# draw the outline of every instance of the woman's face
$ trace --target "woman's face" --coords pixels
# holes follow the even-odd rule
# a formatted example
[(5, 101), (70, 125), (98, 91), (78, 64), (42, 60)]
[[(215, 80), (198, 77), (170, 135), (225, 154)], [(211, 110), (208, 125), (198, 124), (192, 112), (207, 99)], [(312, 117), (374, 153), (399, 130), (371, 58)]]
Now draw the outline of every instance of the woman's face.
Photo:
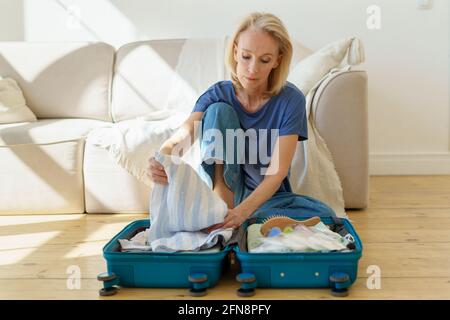
[(263, 90), (267, 90), (267, 83), (270, 72), (279, 65), (282, 56), (278, 54), (278, 42), (266, 32), (250, 28), (240, 34), (238, 40), (238, 44), (234, 46), (234, 58), (237, 63), (236, 70), (238, 79), (243, 87), (250, 90), (264, 86)]

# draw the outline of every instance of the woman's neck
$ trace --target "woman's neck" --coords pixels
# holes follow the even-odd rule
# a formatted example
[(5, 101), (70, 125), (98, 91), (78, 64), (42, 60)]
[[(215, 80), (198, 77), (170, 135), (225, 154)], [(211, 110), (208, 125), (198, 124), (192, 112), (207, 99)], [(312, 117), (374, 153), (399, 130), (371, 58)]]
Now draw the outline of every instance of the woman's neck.
[(253, 90), (242, 89), (236, 88), (235, 89), (236, 94), (242, 105), (251, 111), (254, 111), (251, 109), (256, 109), (258, 108), (270, 98), (265, 93), (265, 91), (262, 86)]

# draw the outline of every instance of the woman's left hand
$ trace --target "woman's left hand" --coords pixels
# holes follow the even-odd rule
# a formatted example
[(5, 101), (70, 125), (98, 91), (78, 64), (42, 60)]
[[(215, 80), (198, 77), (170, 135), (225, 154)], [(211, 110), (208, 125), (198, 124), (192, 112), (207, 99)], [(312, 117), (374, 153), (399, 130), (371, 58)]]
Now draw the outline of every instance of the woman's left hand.
[(241, 209), (240, 210), (239, 206), (232, 209), (229, 209), (226, 216), (225, 217), (224, 222), (222, 228), (226, 229), (227, 228), (239, 228), (244, 221), (248, 218), (248, 214)]
[(227, 214), (224, 219), (224, 222), (216, 224), (202, 230), (203, 232), (210, 233), (215, 230), (218, 229), (237, 228), (247, 219), (248, 215), (243, 212), (243, 210), (238, 207), (231, 209), (228, 210)]

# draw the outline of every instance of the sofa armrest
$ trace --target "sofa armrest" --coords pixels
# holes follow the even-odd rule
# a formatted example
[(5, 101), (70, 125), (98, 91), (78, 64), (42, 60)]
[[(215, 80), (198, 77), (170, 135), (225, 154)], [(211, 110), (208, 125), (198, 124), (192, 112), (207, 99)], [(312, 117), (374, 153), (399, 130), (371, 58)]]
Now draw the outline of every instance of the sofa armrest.
[(332, 73), (320, 86), (314, 95), (312, 107), (315, 115), (315, 125), (321, 136), (325, 141), (332, 155), (337, 172), (342, 184), (345, 205), (346, 209), (361, 209), (367, 207), (369, 195), (369, 169), (368, 130), (368, 109), (367, 76), (365, 71), (352, 71)]

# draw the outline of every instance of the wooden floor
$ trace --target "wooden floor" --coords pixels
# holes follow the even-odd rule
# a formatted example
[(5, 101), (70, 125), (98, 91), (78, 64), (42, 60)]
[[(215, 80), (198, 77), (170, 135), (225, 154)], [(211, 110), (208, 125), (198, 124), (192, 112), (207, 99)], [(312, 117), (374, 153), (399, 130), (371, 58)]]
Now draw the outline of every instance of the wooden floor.
[[(371, 178), (369, 208), (363, 211), (348, 211), (349, 215), (364, 244), (363, 256), (360, 261), (358, 279), (351, 288), (349, 299), (450, 299), (450, 176), (379, 176)], [(0, 216), (0, 299), (99, 299), (98, 291), (101, 285), (96, 279), (97, 274), (106, 270), (105, 262), (102, 256), (102, 248), (107, 241), (132, 220), (147, 218), (145, 214), (112, 214), (20, 216)], [(254, 299), (333, 299), (327, 289), (258, 289)], [(121, 288), (118, 294), (107, 299), (190, 299), (186, 289), (129, 289)], [(228, 274), (215, 288), (209, 289), (206, 299), (237, 299), (235, 292), (238, 286), (233, 280), (233, 274)], [(381, 289), (368, 289), (368, 267), (373, 265), (379, 266), (381, 271)], [(80, 289), (69, 290), (71, 266), (79, 267), (82, 279)]]

